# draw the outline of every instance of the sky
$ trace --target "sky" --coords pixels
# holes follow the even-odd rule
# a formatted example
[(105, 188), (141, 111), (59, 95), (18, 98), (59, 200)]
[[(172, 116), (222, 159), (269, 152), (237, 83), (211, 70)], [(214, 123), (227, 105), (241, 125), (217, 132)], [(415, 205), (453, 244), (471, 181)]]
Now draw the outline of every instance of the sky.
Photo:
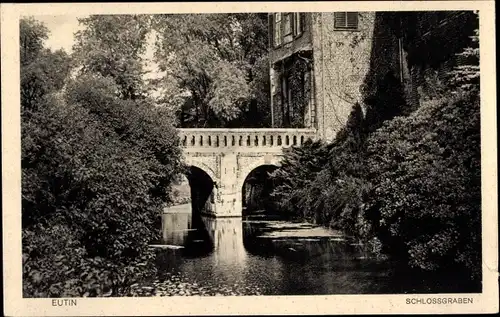
[[(40, 15), (38, 16), (34, 16), (35, 19), (43, 23), (49, 30), (49, 37), (45, 42), (46, 47), (52, 50), (64, 49), (67, 53), (71, 53), (74, 42), (74, 33), (83, 28), (79, 25), (78, 18), (83, 18), (89, 15), (82, 15), (78, 16), (74, 15)], [(155, 37), (150, 35), (147, 48), (143, 58), (145, 58), (144, 65), (146, 72), (145, 78), (157, 78), (161, 76), (157, 66), (152, 60), (153, 58), (153, 45), (152, 41)]]
[(77, 18), (85, 17), (84, 15), (80, 16), (61, 15), (57, 16), (46, 15), (34, 16), (35, 19), (41, 22), (43, 22), (50, 32), (48, 40), (45, 42), (45, 46), (53, 50), (63, 49), (69, 54), (72, 50), (72, 46), (74, 42), (74, 33), (80, 29), (80, 27)]

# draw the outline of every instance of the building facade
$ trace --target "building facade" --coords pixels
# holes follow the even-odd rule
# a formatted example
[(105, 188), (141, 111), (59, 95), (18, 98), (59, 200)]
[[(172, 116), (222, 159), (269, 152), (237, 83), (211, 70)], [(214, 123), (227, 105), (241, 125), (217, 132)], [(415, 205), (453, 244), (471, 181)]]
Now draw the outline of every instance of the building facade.
[(311, 13), (292, 12), (288, 13), (273, 13), (269, 15), (270, 35), (270, 57), (271, 101), (274, 127), (315, 128), (321, 138), (332, 140), (338, 131), (344, 126), (354, 104), (360, 101), (362, 84), (370, 65), (371, 39), (373, 32), (375, 13), (344, 12)]
[(387, 86), (399, 86), (404, 100), (411, 110), (419, 106), (423, 89), (431, 87), (425, 77), (435, 73), (441, 76), (457, 65), (455, 56), (468, 42), (478, 21), (472, 12), (439, 11), (435, 12), (324, 12), (320, 13), (282, 12), (269, 14), (270, 49), (269, 58), (271, 90), (272, 127), (295, 128), (315, 128), (320, 138), (331, 141), (345, 124), (354, 104), (359, 103), (364, 111), (371, 98)]

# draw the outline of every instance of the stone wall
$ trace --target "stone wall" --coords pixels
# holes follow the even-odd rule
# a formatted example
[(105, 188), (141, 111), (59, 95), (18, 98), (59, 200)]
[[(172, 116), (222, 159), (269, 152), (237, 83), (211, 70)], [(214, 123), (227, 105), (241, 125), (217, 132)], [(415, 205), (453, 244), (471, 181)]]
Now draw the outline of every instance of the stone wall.
[(313, 44), (315, 99), (316, 104), (318, 133), (321, 138), (332, 140), (340, 129), (344, 126), (355, 102), (362, 104), (362, 91), (365, 78), (369, 71), (375, 18), (375, 12), (359, 12), (358, 30), (338, 30), (334, 28), (334, 12), (312, 13), (313, 21), (312, 36)]

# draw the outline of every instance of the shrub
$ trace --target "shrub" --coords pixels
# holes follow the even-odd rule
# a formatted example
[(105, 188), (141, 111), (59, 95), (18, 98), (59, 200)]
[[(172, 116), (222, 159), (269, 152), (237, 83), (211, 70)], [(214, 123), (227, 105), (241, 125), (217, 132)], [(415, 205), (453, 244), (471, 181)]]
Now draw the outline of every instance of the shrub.
[(453, 267), (466, 268), (474, 278), (480, 277), (481, 244), (480, 145), (480, 110), (478, 93), (459, 94), (453, 97), (424, 105), (408, 117), (399, 117), (389, 122), (368, 138), (367, 154), (368, 176), (374, 184), (373, 194), (365, 202), (365, 213), (388, 252), (406, 259), (411, 266), (427, 270), (434, 270)]
[(159, 111), (146, 105), (135, 104), (120, 100), (105, 92), (103, 81), (89, 82), (85, 79), (68, 86), (68, 96), (78, 90), (77, 99), (66, 98), (72, 102), (68, 104), (60, 98), (49, 98), (41, 109), (23, 120), (22, 158), (23, 224), (23, 255), (25, 296), (63, 296), (116, 294), (125, 291), (126, 287), (146, 273), (144, 268), (153, 262), (145, 260), (152, 256), (147, 246), (150, 241), (158, 238), (160, 209), (163, 203), (169, 200), (169, 188), (181, 166), (176, 134), (167, 117), (162, 117)]
[(107, 296), (128, 295), (130, 286), (155, 270), (151, 250), (147, 250), (139, 257), (133, 259), (129, 262), (110, 261), (106, 258), (89, 256), (79, 240), (79, 235), (64, 222), (51, 221), (45, 225), (39, 225), (22, 231), (23, 237), (23, 297), (54, 297)]
[(285, 155), (281, 166), (274, 174), (278, 184), (273, 194), (281, 206), (292, 214), (317, 223), (339, 228), (353, 235), (357, 235), (359, 226), (363, 226), (363, 221), (359, 218), (360, 202), (365, 194), (369, 191), (370, 185), (363, 177), (363, 164), (364, 124), (362, 111), (360, 106), (356, 103), (349, 117), (345, 128), (340, 131), (333, 143), (328, 145), (320, 142), (305, 143), (303, 147), (293, 149)]
[(309, 186), (314, 180), (316, 176), (324, 167), (328, 159), (329, 147), (321, 141), (314, 141), (308, 140), (300, 147), (293, 147), (285, 154), (280, 167), (270, 174), (275, 187), (270, 196), (274, 199), (279, 210), (282, 210), (285, 215), (290, 216), (300, 216), (310, 219), (311, 215), (305, 210), (300, 202), (309, 195)]
[(481, 206), (480, 173), (480, 118), (478, 89), (467, 85), (468, 92), (460, 90), (449, 94), (440, 100), (426, 103), (407, 117), (396, 117), (384, 123), (382, 127), (366, 135), (364, 129), (367, 125), (358, 109), (354, 108), (346, 128), (339, 132), (333, 143), (315, 148), (308, 144), (305, 148), (295, 149), (285, 155), (283, 166), (275, 172), (281, 182), (273, 194), (282, 208), (292, 211), (293, 215), (322, 224), (327, 224), (362, 239), (377, 253), (387, 253), (399, 259), (410, 267), (428, 271), (446, 269), (466, 272), (473, 281), (481, 277)]
[(183, 171), (180, 159), (181, 152), (178, 143), (177, 133), (173, 125), (174, 119), (166, 108), (155, 107), (148, 99), (133, 100), (120, 100), (116, 96), (118, 88), (111, 79), (96, 75), (85, 75), (69, 83), (66, 96), (67, 102), (77, 104), (89, 110), (90, 114), (103, 125), (115, 132), (126, 145), (136, 150), (143, 158), (152, 162), (151, 171), (155, 173), (155, 184), (152, 188), (151, 195), (166, 202), (172, 199), (169, 195), (171, 182)]

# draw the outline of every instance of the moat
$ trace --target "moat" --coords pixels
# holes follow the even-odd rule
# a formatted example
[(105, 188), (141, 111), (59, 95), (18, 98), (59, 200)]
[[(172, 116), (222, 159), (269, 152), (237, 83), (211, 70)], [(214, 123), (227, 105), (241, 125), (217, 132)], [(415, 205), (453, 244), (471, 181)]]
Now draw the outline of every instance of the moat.
[(239, 218), (213, 218), (192, 214), (190, 204), (168, 208), (163, 215), (162, 242), (153, 246), (159, 249), (157, 257), (158, 275), (155, 280), (136, 286), (133, 294), (140, 296), (205, 295), (309, 295), (332, 294), (376, 294), (458, 292), (460, 281), (450, 281), (449, 277), (439, 281), (435, 275), (417, 279), (397, 273), (396, 264), (389, 260), (372, 256), (363, 245), (337, 231), (306, 223), (290, 222), (261, 215)]

